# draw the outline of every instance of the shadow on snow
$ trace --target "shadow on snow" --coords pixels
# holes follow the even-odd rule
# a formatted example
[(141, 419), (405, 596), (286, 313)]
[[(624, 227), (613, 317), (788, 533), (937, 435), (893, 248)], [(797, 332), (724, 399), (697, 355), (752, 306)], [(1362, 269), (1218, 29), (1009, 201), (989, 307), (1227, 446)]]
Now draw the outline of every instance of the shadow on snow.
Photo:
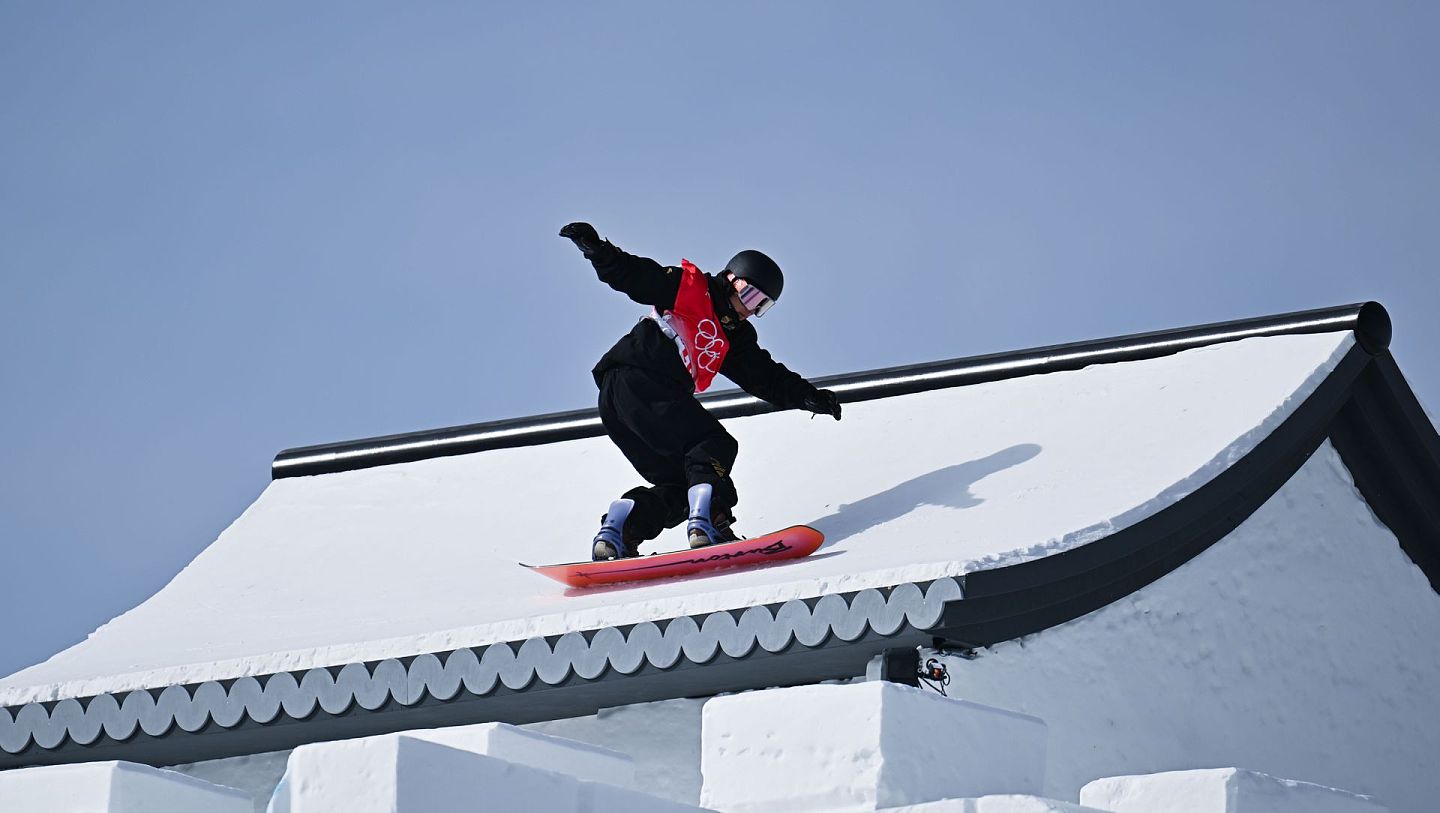
[(982, 458), (941, 468), (911, 479), (853, 503), (840, 505), (836, 512), (808, 523), (825, 534), (825, 547), (875, 527), (899, 518), (925, 504), (964, 510), (984, 502), (970, 491), (971, 487), (983, 478), (1032, 459), (1040, 453), (1042, 447), (1031, 442), (1013, 446)]

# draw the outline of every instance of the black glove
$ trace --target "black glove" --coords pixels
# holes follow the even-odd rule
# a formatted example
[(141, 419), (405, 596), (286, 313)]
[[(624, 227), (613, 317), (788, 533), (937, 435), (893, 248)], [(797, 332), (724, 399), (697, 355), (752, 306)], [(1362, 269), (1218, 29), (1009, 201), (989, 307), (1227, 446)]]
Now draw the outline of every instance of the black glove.
[(560, 236), (570, 239), (581, 252), (590, 260), (608, 257), (609, 253), (613, 250), (613, 246), (607, 241), (602, 240), (593, 226), (584, 222), (573, 222), (563, 227), (559, 232)]
[(812, 413), (829, 415), (837, 421), (841, 419), (841, 406), (835, 393), (829, 390), (816, 389), (812, 394), (805, 397), (802, 407)]

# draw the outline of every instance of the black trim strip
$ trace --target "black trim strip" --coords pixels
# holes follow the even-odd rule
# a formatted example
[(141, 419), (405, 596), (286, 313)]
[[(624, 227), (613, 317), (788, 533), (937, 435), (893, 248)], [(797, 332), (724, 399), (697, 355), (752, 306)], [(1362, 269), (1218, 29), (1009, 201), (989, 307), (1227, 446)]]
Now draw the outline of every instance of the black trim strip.
[(284, 749), (306, 743), (411, 729), (492, 721), (521, 723), (591, 714), (602, 708), (650, 700), (703, 696), (742, 689), (856, 676), (870, 658), (895, 645), (918, 646), (930, 639), (921, 631), (939, 622), (947, 603), (963, 595), (957, 580), (947, 579), (766, 605), (406, 657), (0, 708), (0, 769), (103, 759), (123, 759), (161, 765)]
[(965, 600), (948, 605), (941, 636), (976, 648), (1038, 632), (1095, 611), (1140, 589), (1184, 564), (1229, 534), (1280, 489), (1321, 444), (1373, 360), (1368, 351), (1357, 344), (1294, 412), (1245, 456), (1179, 502), (1135, 524), (1079, 548), (1013, 566), (966, 575)]
[(1378, 518), (1394, 532), (1406, 554), (1424, 571), (1433, 589), (1440, 593), (1440, 436), (1412, 392), (1391, 355), (1385, 351), (1376, 357), (1349, 402), (1342, 408), (1331, 430), (1331, 439), (1353, 477), (1359, 491)]
[[(1373, 354), (1387, 348), (1392, 333), (1390, 317), (1379, 303), (1367, 302), (1337, 307), (1052, 346), (834, 376), (815, 380), (816, 385), (836, 391), (842, 402), (856, 402), (931, 390), (1083, 368), (1093, 364), (1123, 362), (1169, 355), (1202, 346), (1260, 336), (1353, 330), (1360, 345)], [(338, 472), (502, 448), (537, 445), (604, 434), (594, 408), (284, 450), (273, 460), (273, 479)], [(739, 390), (728, 390), (699, 398), (713, 414), (723, 419), (774, 411), (774, 407)]]

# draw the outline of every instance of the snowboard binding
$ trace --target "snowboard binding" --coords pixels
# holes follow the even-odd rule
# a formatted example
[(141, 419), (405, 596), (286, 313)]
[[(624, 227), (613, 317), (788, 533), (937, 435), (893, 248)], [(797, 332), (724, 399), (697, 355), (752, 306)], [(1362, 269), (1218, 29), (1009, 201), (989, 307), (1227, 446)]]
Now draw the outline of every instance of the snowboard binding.
[(687, 524), (687, 535), (690, 549), (736, 541), (741, 538), (731, 530), (735, 517), (727, 510), (722, 510), (719, 515), (712, 514), (711, 508), (712, 486), (708, 484), (698, 484), (691, 487), (688, 494), (691, 508)]
[(592, 541), (592, 561), (603, 561), (638, 556), (638, 544), (633, 540), (628, 539), (624, 532), (624, 524), (634, 504), (632, 499), (620, 499), (611, 503), (610, 509), (601, 519), (601, 527)]

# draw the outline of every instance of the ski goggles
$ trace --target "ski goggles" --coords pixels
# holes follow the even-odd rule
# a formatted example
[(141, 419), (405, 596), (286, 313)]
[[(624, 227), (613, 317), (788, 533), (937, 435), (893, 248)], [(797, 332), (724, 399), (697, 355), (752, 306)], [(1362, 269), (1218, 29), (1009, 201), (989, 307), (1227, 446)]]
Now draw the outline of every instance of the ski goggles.
[(741, 279), (745, 286), (738, 291), (738, 296), (742, 305), (757, 318), (762, 316), (774, 305), (774, 300), (767, 295), (757, 287)]

